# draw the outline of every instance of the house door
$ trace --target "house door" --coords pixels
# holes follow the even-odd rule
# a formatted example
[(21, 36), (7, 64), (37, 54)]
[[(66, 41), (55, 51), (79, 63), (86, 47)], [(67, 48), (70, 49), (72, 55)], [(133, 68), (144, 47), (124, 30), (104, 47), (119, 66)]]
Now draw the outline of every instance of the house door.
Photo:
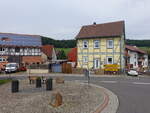
[(96, 69), (100, 68), (100, 60), (99, 59), (95, 59), (94, 62), (94, 69)]

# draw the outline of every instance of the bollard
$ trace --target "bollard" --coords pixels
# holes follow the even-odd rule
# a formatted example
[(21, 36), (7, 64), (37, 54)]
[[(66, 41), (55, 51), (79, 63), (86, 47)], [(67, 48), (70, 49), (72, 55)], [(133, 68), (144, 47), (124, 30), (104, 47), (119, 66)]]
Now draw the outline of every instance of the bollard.
[(13, 80), (11, 85), (12, 93), (20, 92), (19, 91), (19, 81), (17, 80)]
[(39, 76), (36, 80), (36, 88), (40, 88), (42, 86), (41, 83), (41, 78)]
[(50, 78), (46, 80), (46, 90), (52, 90), (53, 84), (53, 80), (54, 79)]

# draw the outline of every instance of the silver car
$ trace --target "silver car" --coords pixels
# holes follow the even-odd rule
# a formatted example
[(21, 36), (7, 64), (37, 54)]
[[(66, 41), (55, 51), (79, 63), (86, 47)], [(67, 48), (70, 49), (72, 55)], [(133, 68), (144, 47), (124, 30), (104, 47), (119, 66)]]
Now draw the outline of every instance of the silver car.
[(16, 72), (18, 70), (19, 66), (19, 64), (17, 63), (8, 63), (7, 65), (6, 63), (5, 72), (7, 73)]

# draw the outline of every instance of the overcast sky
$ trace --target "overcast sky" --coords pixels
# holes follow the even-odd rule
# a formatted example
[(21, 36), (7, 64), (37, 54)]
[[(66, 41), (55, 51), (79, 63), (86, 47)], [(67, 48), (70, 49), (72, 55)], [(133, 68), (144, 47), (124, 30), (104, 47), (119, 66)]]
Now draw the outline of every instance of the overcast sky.
[(126, 30), (126, 38), (135, 39), (150, 39), (150, 0), (0, 0), (0, 32), (22, 33), (29, 34), (34, 34), (46, 36), (51, 37), (55, 39), (72, 39), (76, 36), (80, 29), (82, 25), (88, 25), (94, 22), (98, 24), (101, 23), (125, 20)]

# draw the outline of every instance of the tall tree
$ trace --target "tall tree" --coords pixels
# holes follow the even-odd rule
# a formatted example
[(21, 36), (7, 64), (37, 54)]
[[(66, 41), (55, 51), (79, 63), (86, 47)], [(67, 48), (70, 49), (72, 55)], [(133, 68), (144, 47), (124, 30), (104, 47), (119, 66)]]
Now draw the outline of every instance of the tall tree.
[(67, 57), (64, 51), (65, 50), (60, 50), (57, 56), (58, 59), (67, 59)]
[(76, 40), (56, 40), (46, 37), (41, 36), (42, 38), (42, 45), (48, 45), (46, 44), (54, 45), (55, 48), (72, 48), (76, 47)]

